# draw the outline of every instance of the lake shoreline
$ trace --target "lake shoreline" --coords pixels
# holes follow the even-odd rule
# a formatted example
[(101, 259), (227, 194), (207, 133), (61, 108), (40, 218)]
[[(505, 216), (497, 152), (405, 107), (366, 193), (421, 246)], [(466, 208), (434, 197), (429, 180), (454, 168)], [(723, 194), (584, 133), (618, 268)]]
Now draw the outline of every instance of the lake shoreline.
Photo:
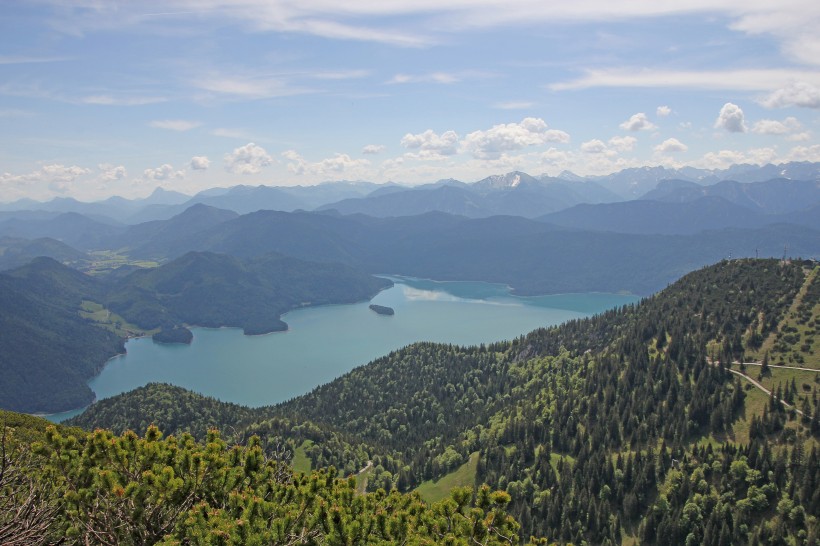
[[(432, 281), (393, 277), (394, 286), (382, 290), (368, 302), (298, 307), (282, 315), (288, 322), (288, 330), (246, 336), (241, 328), (228, 325), (215, 328), (189, 325), (194, 337), (190, 345), (158, 343), (146, 336), (129, 339), (125, 353), (112, 356), (88, 383), (98, 401), (152, 382), (169, 383), (212, 397), (250, 407), (269, 406), (308, 392), (355, 368), (409, 344), (422, 341), (472, 346), (510, 340), (536, 329), (587, 316), (637, 300), (634, 296), (590, 294), (563, 297), (568, 301), (555, 300), (556, 296), (530, 298), (511, 295), (508, 287), (499, 283)], [(368, 309), (370, 304), (394, 308), (395, 315), (389, 319)]]

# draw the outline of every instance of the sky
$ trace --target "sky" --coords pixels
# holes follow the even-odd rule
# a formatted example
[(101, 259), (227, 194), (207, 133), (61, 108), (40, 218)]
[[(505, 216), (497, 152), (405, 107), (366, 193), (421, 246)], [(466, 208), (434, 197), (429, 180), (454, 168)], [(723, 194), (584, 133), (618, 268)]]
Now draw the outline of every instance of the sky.
[(555, 176), (566, 169), (580, 175), (598, 175), (638, 166), (724, 168), (732, 164), (820, 160), (820, 2), (813, 0), (377, 0), (6, 0), (0, 3), (0, 202), (68, 197), (89, 201), (113, 196), (145, 197), (158, 187), (192, 194), (207, 188), (239, 185), (307, 185), (343, 179), (418, 184), (452, 177), (467, 182), (515, 170)]

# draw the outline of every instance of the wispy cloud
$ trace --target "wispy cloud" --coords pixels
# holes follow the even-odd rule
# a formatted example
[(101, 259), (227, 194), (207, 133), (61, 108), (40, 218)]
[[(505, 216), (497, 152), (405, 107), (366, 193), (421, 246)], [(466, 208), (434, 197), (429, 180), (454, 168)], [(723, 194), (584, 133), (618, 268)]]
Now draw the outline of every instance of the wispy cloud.
[(534, 105), (534, 103), (529, 101), (509, 101), (507, 102), (502, 102), (494, 104), (493, 107), (497, 109), (508, 110), (523, 110), (532, 108)]
[(93, 95), (82, 97), (79, 102), (86, 104), (110, 106), (140, 106), (167, 102), (169, 99), (165, 97), (153, 96), (114, 96), (107, 94)]
[(810, 81), (820, 84), (820, 71), (805, 71), (790, 69), (755, 69), (696, 71), (677, 71), (622, 67), (610, 69), (587, 69), (581, 77), (572, 80), (550, 84), (548, 88), (555, 91), (560, 91), (607, 87), (636, 88), (662, 88), (761, 91), (768, 91), (796, 80)]
[(183, 120), (156, 120), (150, 122), (149, 126), (156, 128), (181, 132), (188, 131), (201, 126), (202, 123), (193, 121)]

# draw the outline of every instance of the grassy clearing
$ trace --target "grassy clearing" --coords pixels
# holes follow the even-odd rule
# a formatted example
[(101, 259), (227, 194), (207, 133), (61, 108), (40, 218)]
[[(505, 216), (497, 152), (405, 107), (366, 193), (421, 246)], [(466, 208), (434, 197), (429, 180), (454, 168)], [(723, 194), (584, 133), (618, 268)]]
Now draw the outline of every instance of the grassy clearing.
[(360, 495), (365, 494), (367, 490), (367, 485), (369, 477), (373, 474), (374, 470), (374, 466), (368, 466), (364, 471), (360, 472), (355, 475), (356, 483), (356, 493)]
[(457, 469), (436, 481), (424, 481), (416, 490), (425, 501), (430, 502), (437, 502), (448, 497), (452, 489), (456, 487), (474, 486), (475, 482), (479, 457), (479, 452), (474, 452), (470, 456), (468, 461)]
[(812, 368), (820, 370), (820, 301), (816, 301), (817, 285), (820, 281), (819, 268), (815, 268), (808, 274), (804, 284), (777, 329), (764, 342), (759, 351), (755, 352), (751, 351), (747, 353), (749, 358), (759, 361), (763, 359), (764, 354), (769, 353), (769, 364), (786, 365)]
[(88, 253), (93, 259), (85, 272), (93, 276), (104, 275), (120, 267), (128, 265), (143, 268), (151, 268), (158, 267), (159, 263), (155, 261), (141, 260), (132, 260), (126, 255), (114, 250), (105, 250), (101, 251), (93, 251)]
[(293, 470), (302, 473), (309, 473), (312, 469), (312, 463), (307, 455), (307, 451), (314, 443), (310, 440), (305, 440), (301, 445), (294, 450), (292, 461), (291, 461)]
[(119, 336), (128, 338), (154, 334), (157, 330), (145, 330), (135, 325), (128, 322), (122, 317), (110, 311), (100, 304), (89, 300), (83, 300), (78, 314), (83, 318), (93, 321), (98, 326), (114, 333)]

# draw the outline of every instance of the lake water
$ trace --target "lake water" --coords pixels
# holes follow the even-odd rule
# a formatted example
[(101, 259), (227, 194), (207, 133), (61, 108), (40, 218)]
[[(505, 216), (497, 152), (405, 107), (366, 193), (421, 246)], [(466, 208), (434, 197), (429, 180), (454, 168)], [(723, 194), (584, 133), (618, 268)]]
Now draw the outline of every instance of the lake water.
[[(417, 341), (431, 341), (470, 345), (512, 339), (539, 327), (552, 325), (637, 301), (635, 296), (596, 293), (525, 297), (513, 296), (505, 285), (477, 282), (441, 282), (390, 276), (395, 286), (381, 292), (369, 302), (299, 309), (282, 316), (290, 330), (261, 336), (244, 336), (241, 329), (229, 328), (218, 329), (194, 328), (192, 345), (158, 344), (149, 338), (131, 339), (126, 344), (127, 354), (113, 358), (98, 376), (88, 383), (99, 400), (154, 382), (170, 383), (223, 400), (251, 406), (274, 404), (304, 393), (380, 356)], [(391, 307), (396, 311), (394, 316), (378, 315), (367, 307), (371, 303)], [(62, 420), (81, 412), (77, 410), (51, 416), (52, 420)]]

